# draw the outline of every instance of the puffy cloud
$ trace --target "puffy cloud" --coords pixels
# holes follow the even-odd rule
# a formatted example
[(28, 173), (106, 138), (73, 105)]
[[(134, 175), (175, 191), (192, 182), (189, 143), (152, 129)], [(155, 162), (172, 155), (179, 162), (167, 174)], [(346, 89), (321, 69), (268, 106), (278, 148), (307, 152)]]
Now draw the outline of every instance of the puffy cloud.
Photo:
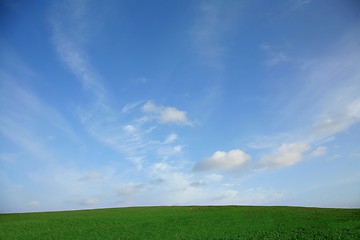
[(309, 149), (309, 145), (307, 143), (297, 142), (298, 143), (283, 144), (277, 149), (276, 153), (272, 155), (266, 156), (261, 160), (260, 165), (263, 167), (281, 167), (290, 166), (302, 160), (302, 154)]
[(318, 147), (314, 150), (312, 151), (310, 155), (315, 157), (319, 157), (325, 154), (327, 149), (326, 147), (321, 146), (319, 147)]
[(171, 107), (164, 107), (160, 112), (159, 118), (161, 122), (173, 122), (185, 124), (189, 124), (189, 120), (188, 122), (186, 115), (186, 112), (178, 110), (178, 109)]
[(196, 164), (194, 168), (195, 171), (219, 170), (224, 170), (226, 171), (239, 169), (241, 167), (251, 159), (251, 157), (247, 154), (241, 150), (237, 149), (228, 152), (218, 151), (217, 151), (210, 157)]
[(143, 106), (143, 111), (147, 113), (152, 114), (155, 119), (161, 123), (175, 123), (183, 125), (192, 125), (191, 121), (187, 118), (187, 112), (179, 110), (173, 107), (161, 106), (156, 105), (156, 104), (151, 101), (147, 101)]

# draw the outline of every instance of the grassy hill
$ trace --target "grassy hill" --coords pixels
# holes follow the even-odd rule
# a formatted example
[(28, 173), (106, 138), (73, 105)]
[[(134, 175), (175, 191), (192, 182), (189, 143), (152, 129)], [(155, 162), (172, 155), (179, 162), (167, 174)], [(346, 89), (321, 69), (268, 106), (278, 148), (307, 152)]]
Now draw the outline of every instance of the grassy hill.
[(142, 207), (56, 212), (40, 213), (0, 214), (0, 239), (139, 239), (360, 239), (360, 209), (329, 209), (294, 207), (253, 207), (233, 206), (207, 207), (190, 206), (186, 207)]

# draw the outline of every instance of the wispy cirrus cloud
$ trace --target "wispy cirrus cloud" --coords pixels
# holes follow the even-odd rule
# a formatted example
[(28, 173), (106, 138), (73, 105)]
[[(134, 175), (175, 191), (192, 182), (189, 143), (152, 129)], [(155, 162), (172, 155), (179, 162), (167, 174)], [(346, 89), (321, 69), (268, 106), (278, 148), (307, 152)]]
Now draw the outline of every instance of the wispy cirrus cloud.
[(334, 112), (331, 112), (325, 115), (324, 118), (314, 123), (310, 130), (310, 134), (309, 138), (313, 141), (318, 141), (326, 138), (331, 137), (348, 129), (353, 125), (358, 123), (360, 120), (360, 97), (350, 102), (344, 104), (348, 104), (334, 109)]
[(311, 3), (312, 0), (294, 0), (290, 1), (291, 6), (291, 10), (293, 10), (298, 9), (303, 7), (307, 4)]
[[(132, 127), (121, 119), (121, 115), (115, 111), (109, 102), (108, 96), (109, 94), (103, 84), (103, 80), (101, 76), (91, 64), (85, 50), (85, 46), (90, 34), (90, 30), (88, 27), (89, 17), (87, 13), (89, 5), (83, 1), (63, 1), (54, 5), (52, 11), (54, 13), (50, 20), (53, 32), (52, 40), (59, 57), (68, 69), (74, 74), (81, 84), (83, 88), (93, 95), (92, 100), (86, 105), (79, 105), (76, 112), (81, 122), (85, 128), (91, 135), (105, 144), (119, 151), (126, 156), (126, 158), (133, 162), (140, 168), (144, 156), (142, 149), (147, 144), (143, 133), (139, 131), (139, 128)], [(126, 105), (123, 110), (123, 114), (132, 109), (136, 105)]]
[[(360, 86), (359, 81), (360, 71), (358, 67), (360, 64), (360, 57), (354, 53), (360, 50), (357, 41), (359, 34), (358, 30), (349, 34), (338, 41), (334, 47), (332, 53), (314, 57), (310, 60), (295, 60), (290, 63), (303, 66), (305, 61), (306, 68), (301, 68), (299, 75), (295, 77), (301, 83), (298, 90), (295, 95), (289, 96), (289, 102), (281, 106), (282, 117), (287, 118), (286, 121), (296, 120), (294, 118), (300, 119), (299, 127), (300, 132), (287, 132), (287, 137), (277, 140), (274, 145), (275, 136), (266, 138), (258, 144), (251, 144), (256, 147), (270, 147), (270, 152), (266, 154), (260, 161), (260, 165), (271, 167), (284, 167), (293, 165), (300, 162), (308, 157), (319, 157), (325, 154), (327, 149), (325, 145), (314, 149), (314, 145), (325, 144), (334, 139), (336, 135), (341, 134), (360, 122)], [(311, 150), (310, 154), (307, 155), (303, 154)], [(265, 45), (264, 48), (271, 48)]]
[(134, 109), (140, 105), (143, 104), (144, 101), (137, 101), (135, 102), (126, 104), (122, 109), (123, 114), (124, 113), (127, 113)]
[[(320, 144), (325, 144), (334, 139), (336, 135), (341, 134), (360, 122), (360, 100), (359, 96), (360, 88), (359, 80), (360, 72), (358, 67), (360, 64), (360, 57), (354, 53), (360, 49), (355, 42), (359, 33), (355, 32), (341, 40), (331, 53), (307, 61), (306, 68), (300, 68), (302, 72), (296, 78), (301, 83), (297, 92), (293, 95), (289, 96), (289, 100), (286, 104), (282, 103), (279, 107), (281, 113), (281, 117), (289, 121), (288, 116), (292, 119), (295, 117), (302, 120), (298, 125), (299, 132), (290, 131), (267, 136), (255, 136), (253, 141), (246, 145), (252, 149), (251, 153), (255, 155), (261, 155), (249, 169), (253, 170), (259, 167), (264, 168), (284, 168), (297, 164), (306, 159), (323, 156), (327, 150), (327, 146), (315, 147)], [(232, 161), (226, 161), (222, 165), (220, 159), (224, 154), (215, 154), (211, 157), (205, 160), (200, 161), (195, 165), (195, 169), (202, 165), (202, 169), (207, 169), (220, 170)], [(303, 60), (293, 60), (291, 64), (303, 65)], [(273, 51), (269, 45), (266, 44), (261, 46), (267, 51)], [(273, 63), (279, 64), (281, 61), (274, 60)]]
[(323, 146), (320, 146), (318, 147), (312, 151), (310, 155), (315, 157), (319, 157), (325, 155), (326, 153), (327, 148)]
[(266, 60), (266, 64), (268, 67), (272, 67), (282, 63), (285, 63), (289, 61), (287, 54), (282, 51), (278, 51), (274, 50), (274, 48), (267, 43), (262, 43), (260, 46), (260, 48), (264, 50), (268, 56), (268, 59)]
[(221, 43), (222, 39), (226, 37), (230, 30), (235, 24), (238, 17), (239, 5), (235, 2), (201, 1), (197, 7), (197, 16), (195, 17), (195, 21), (190, 33), (199, 52), (202, 57), (205, 64), (221, 68), (223, 67), (222, 59), (227, 50), (225, 46)]
[(41, 100), (39, 97), (30, 90), (18, 84), (19, 80), (1, 71), (0, 92), (0, 100), (2, 104), (0, 108), (0, 131), (3, 135), (22, 149), (26, 151), (39, 160), (52, 161), (56, 158), (55, 149), (50, 147), (49, 139), (49, 135), (55, 135), (62, 139), (66, 139), (79, 144), (80, 142), (77, 136), (67, 121), (60, 112)]
[(173, 133), (172, 133), (170, 134), (166, 137), (166, 138), (164, 142), (164, 144), (167, 144), (172, 143), (178, 139), (178, 138), (177, 134)]
[(51, 13), (49, 18), (53, 33), (52, 36), (53, 43), (60, 58), (73, 74), (77, 76), (77, 79), (81, 82), (82, 86), (92, 93), (93, 93), (97, 101), (104, 101), (107, 93), (101, 81), (101, 77), (94, 69), (91, 65), (86, 54), (85, 47), (91, 37), (91, 29), (89, 25), (89, 17), (88, 13), (89, 9), (89, 2), (80, 0), (71, 1), (65, 0), (59, 2), (52, 6)]
[[(80, 1), (65, 1), (55, 4), (53, 11), (55, 13), (50, 20), (53, 32), (53, 43), (60, 59), (74, 75), (79, 81), (84, 89), (92, 95), (92, 100), (85, 105), (79, 105), (76, 112), (84, 128), (95, 138), (123, 154), (125, 158), (133, 162), (140, 170), (144, 161), (151, 155), (159, 154), (163, 157), (173, 155), (182, 151), (182, 147), (179, 145), (174, 146), (167, 150), (162, 147), (162, 143), (158, 140), (153, 140), (151, 136), (151, 132), (152, 127), (147, 125), (148, 120), (154, 120), (158, 123), (174, 123), (180, 125), (193, 125), (187, 116), (187, 112), (170, 106), (162, 106), (154, 104), (152, 101), (147, 101), (143, 106), (143, 117), (137, 117), (141, 114), (137, 111), (144, 101), (140, 101), (126, 104), (120, 112), (112, 106), (109, 96), (110, 94), (104, 85), (104, 80), (95, 67), (91, 65), (90, 58), (87, 54), (86, 49), (87, 40), (91, 34), (91, 30), (88, 26), (89, 18), (89, 7), (86, 2)], [(137, 118), (129, 119), (129, 115), (135, 111)]]

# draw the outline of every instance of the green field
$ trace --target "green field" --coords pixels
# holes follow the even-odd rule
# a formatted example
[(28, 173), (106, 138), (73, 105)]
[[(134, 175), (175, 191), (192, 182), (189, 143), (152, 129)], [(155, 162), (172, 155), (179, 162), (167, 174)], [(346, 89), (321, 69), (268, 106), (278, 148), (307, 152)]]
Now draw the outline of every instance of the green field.
[(360, 209), (328, 209), (293, 207), (245, 207), (239, 206), (207, 207), (190, 206), (186, 207), (140, 207), (59, 212), (12, 214), (0, 214), (0, 239), (360, 239)]

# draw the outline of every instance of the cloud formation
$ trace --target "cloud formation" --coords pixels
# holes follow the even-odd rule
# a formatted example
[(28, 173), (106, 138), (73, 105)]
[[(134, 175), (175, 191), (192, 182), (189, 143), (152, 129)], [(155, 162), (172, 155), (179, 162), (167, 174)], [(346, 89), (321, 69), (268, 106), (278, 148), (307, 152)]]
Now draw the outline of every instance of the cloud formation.
[(143, 111), (148, 114), (150, 114), (151, 117), (155, 119), (160, 123), (174, 123), (182, 125), (192, 125), (192, 123), (187, 117), (187, 112), (178, 109), (173, 107), (163, 106), (156, 105), (155, 103), (151, 101), (147, 101), (143, 106)]
[(251, 157), (240, 149), (236, 149), (228, 152), (221, 151), (217, 151), (210, 157), (202, 161), (201, 161), (194, 166), (194, 170), (197, 171), (220, 170), (229, 171), (236, 170), (242, 167), (249, 161), (250, 161)]
[(168, 144), (172, 143), (178, 139), (178, 138), (177, 134), (173, 133), (172, 133), (168, 135), (164, 142), (164, 144)]
[(232, 28), (236, 25), (239, 14), (239, 6), (240, 4), (235, 1), (220, 2), (216, 1), (201, 1), (197, 8), (197, 16), (190, 34), (193, 38), (199, 53), (203, 58), (204, 63), (213, 67), (223, 67), (223, 57), (227, 50), (226, 46), (222, 44), (222, 40), (231, 33)]
[(344, 131), (360, 121), (360, 97), (351, 101), (344, 106), (340, 107), (330, 114), (324, 119), (314, 124), (311, 130), (312, 138), (316, 139), (323, 139)]
[[(152, 130), (158, 126), (147, 126), (150, 120), (154, 120), (158, 123), (165, 124), (192, 125), (192, 123), (187, 117), (187, 112), (168, 106), (159, 106), (150, 101), (144, 104), (143, 100), (126, 104), (119, 112), (114, 106), (111, 101), (111, 97), (108, 90), (105, 86), (103, 77), (91, 63), (89, 56), (86, 51), (86, 44), (91, 34), (89, 23), (91, 21), (89, 11), (90, 3), (79, 1), (73, 1), (54, 6), (52, 17), (50, 20), (53, 32), (52, 40), (56, 50), (60, 59), (73, 74), (87, 92), (87, 96), (91, 96), (86, 105), (79, 105), (75, 111), (81, 123), (90, 134), (93, 137), (122, 154), (125, 158), (135, 164), (137, 169), (141, 169), (143, 163), (151, 156), (158, 154), (167, 159), (168, 155), (178, 154), (183, 150), (181, 145), (170, 147), (165, 151), (162, 148), (163, 143), (157, 140), (153, 140), (151, 134)], [(141, 106), (145, 116), (140, 119), (128, 118), (140, 113), (133, 111)], [(165, 142), (167, 144), (173, 143), (177, 137), (176, 135), (169, 135)]]
[(273, 168), (290, 166), (302, 160), (302, 154), (308, 150), (310, 146), (306, 143), (298, 142), (296, 143), (282, 144), (276, 151), (274, 154), (266, 156), (260, 161), (260, 166), (263, 167), (269, 167)]
[(318, 147), (314, 150), (312, 151), (310, 155), (315, 157), (319, 157), (325, 155), (326, 153), (327, 148), (323, 146), (319, 146), (321, 147)]
[(19, 80), (9, 76), (0, 73), (0, 101), (2, 104), (0, 108), (0, 133), (19, 147), (25, 150), (38, 160), (52, 161), (56, 158), (49, 142), (41, 133), (46, 130), (56, 134), (60, 137), (64, 137), (70, 142), (78, 142), (78, 139), (68, 122), (61, 113), (43, 101), (31, 91), (23, 87), (18, 84)]

